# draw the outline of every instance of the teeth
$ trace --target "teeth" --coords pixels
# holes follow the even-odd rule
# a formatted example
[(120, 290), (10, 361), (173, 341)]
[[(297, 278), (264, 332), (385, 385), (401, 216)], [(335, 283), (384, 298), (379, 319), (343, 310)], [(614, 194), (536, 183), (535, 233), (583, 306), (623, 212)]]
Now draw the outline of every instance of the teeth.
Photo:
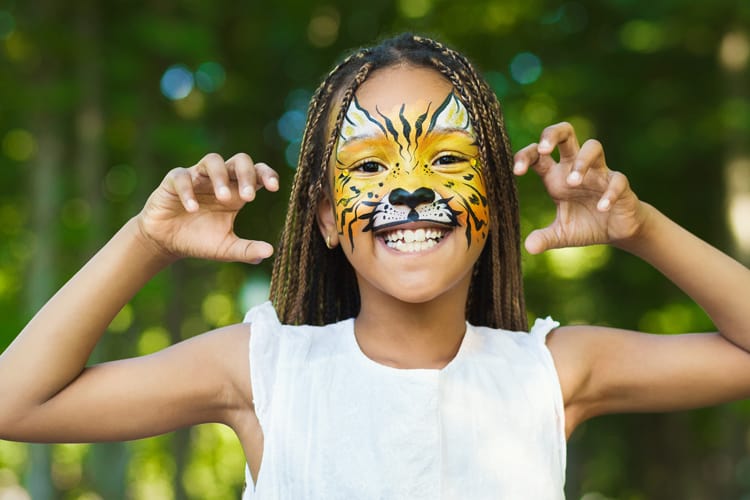
[(388, 247), (404, 252), (416, 252), (428, 249), (436, 245), (446, 233), (439, 229), (424, 229), (420, 228), (415, 230), (394, 230), (382, 235)]

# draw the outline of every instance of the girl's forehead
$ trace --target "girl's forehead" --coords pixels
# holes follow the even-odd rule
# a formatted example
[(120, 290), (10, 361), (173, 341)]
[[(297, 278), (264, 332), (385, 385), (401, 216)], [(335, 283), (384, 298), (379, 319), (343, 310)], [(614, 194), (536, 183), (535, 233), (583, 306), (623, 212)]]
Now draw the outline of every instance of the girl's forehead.
[(430, 103), (437, 104), (443, 101), (453, 89), (452, 85), (439, 73), (435, 69), (405, 65), (400, 65), (381, 69), (376, 71), (360, 86), (355, 95), (359, 104), (362, 108), (375, 113), (379, 112), (388, 113), (395, 109), (400, 109), (403, 105), (407, 109), (412, 108), (417, 109), (422, 108), (424, 103)]

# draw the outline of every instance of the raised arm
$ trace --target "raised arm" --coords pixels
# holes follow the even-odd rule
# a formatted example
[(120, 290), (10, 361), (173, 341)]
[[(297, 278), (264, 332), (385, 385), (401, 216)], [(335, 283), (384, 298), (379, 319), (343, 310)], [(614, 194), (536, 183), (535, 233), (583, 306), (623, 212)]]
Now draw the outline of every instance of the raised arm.
[[(600, 143), (589, 140), (580, 147), (571, 125), (563, 123), (545, 129), (539, 144), (527, 146), (516, 154), (516, 173), (522, 175), (530, 167), (539, 174), (557, 206), (557, 217), (549, 227), (531, 232), (525, 244), (532, 254), (552, 248), (608, 243), (628, 251), (650, 263), (690, 296), (707, 312), (719, 331), (712, 334), (654, 335), (594, 326), (574, 326), (559, 328), (548, 340), (563, 387), (569, 433), (581, 421), (598, 414), (633, 411), (663, 411), (711, 405), (750, 396), (750, 317), (746, 313), (750, 300), (750, 271), (733, 259), (686, 231), (650, 205), (637, 199), (623, 174), (609, 170)], [(557, 162), (550, 155), (556, 147), (561, 154)]]
[(147, 202), (140, 214), (132, 219), (37, 313), (0, 358), (0, 439), (53, 442), (123, 440), (161, 433), (194, 423), (213, 421), (230, 423), (234, 410), (251, 407), (247, 353), (248, 330), (240, 325), (212, 332), (145, 357), (107, 363), (84, 369), (90, 353), (114, 316), (150, 278), (175, 259), (187, 256), (219, 260), (257, 262), (270, 255), (273, 249), (266, 243), (240, 239), (233, 232), (233, 222), (239, 209), (253, 199), (255, 190), (264, 187), (275, 190), (279, 187), (275, 171), (262, 164), (255, 165), (248, 156), (240, 153), (226, 162), (217, 155), (208, 155), (192, 168), (172, 170)]

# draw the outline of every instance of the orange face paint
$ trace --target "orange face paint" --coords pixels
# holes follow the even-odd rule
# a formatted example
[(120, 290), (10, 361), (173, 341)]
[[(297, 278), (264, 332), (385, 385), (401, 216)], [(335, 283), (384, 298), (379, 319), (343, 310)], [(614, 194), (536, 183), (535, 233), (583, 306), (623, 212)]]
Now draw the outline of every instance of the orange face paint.
[(432, 102), (415, 104), (408, 109), (403, 105), (384, 114), (378, 109), (365, 111), (355, 98), (348, 109), (341, 130), (333, 160), (334, 176), (333, 182), (335, 208), (339, 233), (354, 245), (353, 234), (358, 231), (382, 231), (410, 223), (422, 223), (427, 226), (464, 229), (468, 248), (473, 243), (478, 244), (486, 239), (489, 220), (489, 212), (482, 168), (478, 160), (478, 148), (467, 110), (452, 91), (437, 107)]

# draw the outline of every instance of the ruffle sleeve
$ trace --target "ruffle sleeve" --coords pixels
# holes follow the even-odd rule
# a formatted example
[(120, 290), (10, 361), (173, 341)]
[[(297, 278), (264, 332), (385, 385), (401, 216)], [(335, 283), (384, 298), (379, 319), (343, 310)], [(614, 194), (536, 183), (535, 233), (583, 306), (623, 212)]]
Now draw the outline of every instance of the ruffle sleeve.
[(266, 413), (270, 405), (276, 376), (276, 370), (279, 354), (279, 345), (282, 326), (270, 301), (264, 303), (254, 307), (245, 315), (244, 322), (250, 324), (251, 331), (249, 349), (250, 374), (255, 411), (262, 428), (266, 420)]

